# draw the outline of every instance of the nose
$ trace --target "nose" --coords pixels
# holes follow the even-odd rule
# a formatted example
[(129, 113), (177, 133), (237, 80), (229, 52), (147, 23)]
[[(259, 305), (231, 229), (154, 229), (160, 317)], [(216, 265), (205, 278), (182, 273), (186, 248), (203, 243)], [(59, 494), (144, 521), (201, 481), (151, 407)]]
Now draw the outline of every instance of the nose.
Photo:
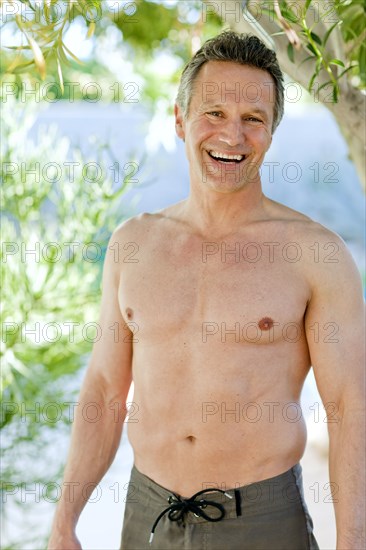
[(241, 120), (227, 120), (223, 126), (221, 127), (221, 131), (219, 137), (219, 141), (231, 147), (234, 147), (240, 145), (244, 142), (244, 134), (242, 122)]

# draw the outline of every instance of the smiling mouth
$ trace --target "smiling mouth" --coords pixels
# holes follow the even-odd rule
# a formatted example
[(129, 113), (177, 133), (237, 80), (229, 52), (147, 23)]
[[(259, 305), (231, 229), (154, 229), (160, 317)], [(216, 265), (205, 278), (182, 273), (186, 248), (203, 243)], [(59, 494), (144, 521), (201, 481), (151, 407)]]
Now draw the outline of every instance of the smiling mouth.
[(232, 155), (224, 153), (220, 153), (212, 150), (211, 151), (207, 151), (209, 156), (216, 161), (228, 163), (239, 163), (246, 159), (246, 155)]

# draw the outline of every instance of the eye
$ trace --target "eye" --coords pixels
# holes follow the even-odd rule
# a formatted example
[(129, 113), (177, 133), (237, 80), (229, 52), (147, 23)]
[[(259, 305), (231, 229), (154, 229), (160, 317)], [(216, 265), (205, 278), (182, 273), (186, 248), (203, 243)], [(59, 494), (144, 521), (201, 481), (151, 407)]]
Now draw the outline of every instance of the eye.
[(222, 113), (218, 111), (211, 111), (213, 112), (208, 112), (207, 114), (215, 117), (219, 117), (222, 116)]
[(258, 118), (253, 116), (249, 116), (248, 118), (247, 116), (245, 120), (252, 122), (258, 123), (262, 123), (263, 122), (262, 120)]

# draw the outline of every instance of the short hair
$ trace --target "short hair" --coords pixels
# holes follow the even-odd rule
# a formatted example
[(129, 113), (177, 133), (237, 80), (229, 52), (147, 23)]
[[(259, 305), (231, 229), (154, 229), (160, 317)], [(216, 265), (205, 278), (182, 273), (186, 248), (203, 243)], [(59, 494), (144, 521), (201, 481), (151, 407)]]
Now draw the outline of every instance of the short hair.
[(180, 82), (176, 102), (183, 111), (184, 117), (188, 115), (189, 108), (192, 96), (193, 85), (198, 74), (202, 66), (209, 61), (229, 61), (258, 68), (268, 72), (274, 80), (275, 88), (274, 118), (272, 128), (273, 133), (283, 117), (284, 109), (284, 97), (283, 74), (280, 68), (275, 52), (267, 47), (258, 37), (248, 34), (240, 34), (233, 31), (224, 31), (215, 37), (206, 41), (185, 67), (182, 74)]

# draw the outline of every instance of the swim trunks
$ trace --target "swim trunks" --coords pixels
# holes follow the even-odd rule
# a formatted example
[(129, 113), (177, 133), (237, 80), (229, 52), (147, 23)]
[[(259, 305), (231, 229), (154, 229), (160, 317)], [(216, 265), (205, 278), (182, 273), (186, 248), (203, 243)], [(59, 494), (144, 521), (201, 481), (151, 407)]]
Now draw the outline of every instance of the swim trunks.
[(228, 490), (208, 489), (204, 486), (203, 490), (188, 498), (180, 496), (159, 485), (133, 467), (128, 489), (122, 534), (121, 550), (172, 550), (176, 549), (199, 550), (320, 550), (313, 533), (313, 523), (304, 500), (301, 465), (297, 464), (285, 473), (262, 481)]

